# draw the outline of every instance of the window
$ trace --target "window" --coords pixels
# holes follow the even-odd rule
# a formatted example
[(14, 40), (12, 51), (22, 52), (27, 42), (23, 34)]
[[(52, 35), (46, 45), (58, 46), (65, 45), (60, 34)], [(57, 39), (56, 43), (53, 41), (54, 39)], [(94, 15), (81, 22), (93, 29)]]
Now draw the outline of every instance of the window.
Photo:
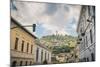
[(17, 51), (18, 48), (18, 44), (19, 38), (16, 37), (15, 44), (15, 48)]
[(27, 53), (29, 49), (29, 43), (27, 43)]
[(83, 42), (84, 48), (85, 49), (86, 48), (85, 39), (84, 37), (84, 44)]
[(24, 41), (22, 41), (22, 45), (21, 50), (23, 53), (24, 49)]
[(88, 6), (88, 14), (91, 15), (90, 8), (90, 6)]
[(31, 54), (33, 50), (33, 45), (31, 45)]
[(82, 31), (82, 27), (80, 30), (80, 34)]
[(93, 42), (92, 35), (92, 30), (90, 30), (90, 36), (91, 44)]
[(43, 50), (41, 50), (41, 62), (43, 59)]
[(20, 66), (22, 66), (23, 61), (20, 61)]
[(95, 6), (92, 6), (93, 12), (93, 16), (95, 16)]
[(48, 61), (49, 59), (49, 52), (48, 54)]
[(46, 59), (46, 51), (45, 53), (45, 61)]
[(32, 65), (32, 61), (30, 61), (30, 65)]
[(86, 45), (88, 48), (88, 43), (87, 36), (86, 37)]
[(25, 65), (27, 66), (27, 62), (28, 64), (27, 60)]
[(12, 63), (12, 67), (16, 66), (17, 62), (18, 61), (13, 61)]
[(87, 58), (87, 62), (89, 62), (89, 58)]
[(86, 58), (83, 58), (83, 61), (86, 62)]
[(38, 60), (39, 48), (37, 48), (36, 53), (36, 61), (38, 61)]
[(94, 61), (95, 61), (95, 57), (94, 53), (91, 53), (91, 60)]
[(95, 29), (95, 6), (92, 6), (93, 11), (93, 15), (94, 23), (94, 31)]

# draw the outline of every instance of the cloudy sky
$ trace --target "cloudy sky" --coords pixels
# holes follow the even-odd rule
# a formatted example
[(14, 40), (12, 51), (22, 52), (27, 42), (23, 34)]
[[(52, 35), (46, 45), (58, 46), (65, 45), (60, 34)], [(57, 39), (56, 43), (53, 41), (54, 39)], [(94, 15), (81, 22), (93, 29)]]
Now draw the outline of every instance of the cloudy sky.
[(32, 31), (32, 27), (27, 27), (27, 28), (30, 32), (34, 34), (38, 37), (39, 37), (39, 38), (43, 36), (55, 34), (57, 33), (62, 35), (66, 35), (66, 34), (68, 35), (77, 36), (76, 30), (77, 24), (79, 18), (81, 6), (79, 5), (73, 5), (63, 4), (51, 3), (47, 3), (31, 2), (33, 1), (29, 2), (21, 2), (18, 1), (13, 3), (15, 5), (17, 9), (15, 10), (16, 9), (11, 9), (11, 15), (17, 19), (15, 20), (17, 20), (23, 25), (31, 25), (35, 23), (36, 23), (36, 32), (33, 33)]

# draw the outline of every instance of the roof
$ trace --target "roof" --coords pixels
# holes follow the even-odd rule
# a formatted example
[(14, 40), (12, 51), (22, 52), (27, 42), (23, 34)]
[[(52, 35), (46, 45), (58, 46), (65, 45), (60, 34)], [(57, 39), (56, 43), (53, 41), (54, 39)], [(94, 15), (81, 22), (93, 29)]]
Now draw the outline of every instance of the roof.
[[(11, 18), (11, 22), (12, 20), (14, 24), (15, 23), (17, 25), (26, 32), (30, 35), (36, 39), (38, 38), (35, 36), (26, 29), (17, 21), (12, 17)], [(47, 48), (47, 47), (42, 44), (38, 43), (35, 44), (49, 51), (51, 51), (51, 50)]]
[[(12, 20), (14, 24), (15, 23), (17, 25), (26, 32), (30, 35), (36, 39), (38, 38), (35, 36), (26, 29), (17, 21), (12, 17), (11, 18), (11, 22)], [(50, 51), (47, 47), (41, 44), (37, 43), (35, 44), (37, 45), (49, 51)]]
[(31, 33), (26, 29), (17, 21), (12, 17), (11, 18), (11, 22), (12, 20), (14, 24), (15, 23), (17, 25), (26, 32), (30, 35), (36, 39), (37, 39), (37, 37)]

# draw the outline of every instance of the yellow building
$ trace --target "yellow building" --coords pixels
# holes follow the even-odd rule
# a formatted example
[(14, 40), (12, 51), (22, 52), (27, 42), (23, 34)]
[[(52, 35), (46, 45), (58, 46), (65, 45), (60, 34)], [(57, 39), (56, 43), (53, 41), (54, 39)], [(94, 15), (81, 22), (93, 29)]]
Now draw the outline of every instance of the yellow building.
[(22, 25), (17, 22), (14, 18), (11, 18), (11, 29), (10, 34), (11, 40), (10, 38), (11, 43), (10, 41), (11, 45), (10, 47), (11, 53), (11, 65), (14, 66), (22, 66), (27, 65), (25, 66), (30, 65), (34, 64), (34, 49), (33, 48), (35, 44), (35, 41), (36, 37), (27, 30), (26, 29), (22, 27)]

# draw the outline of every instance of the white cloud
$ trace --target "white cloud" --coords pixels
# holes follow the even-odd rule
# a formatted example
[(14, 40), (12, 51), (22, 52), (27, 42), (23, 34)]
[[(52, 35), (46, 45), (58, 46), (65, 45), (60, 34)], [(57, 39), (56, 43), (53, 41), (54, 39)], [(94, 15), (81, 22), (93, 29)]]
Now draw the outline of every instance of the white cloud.
[[(37, 23), (42, 24), (42, 25), (46, 30), (44, 31), (48, 34), (54, 34), (57, 30), (59, 34), (64, 34), (62, 35), (66, 34), (69, 34), (70, 36), (70, 32), (68, 31), (66, 31), (66, 27), (71, 19), (72, 18), (73, 18), (74, 16), (75, 20), (74, 24), (72, 24), (71, 29), (75, 31), (77, 22), (78, 20), (81, 6), (77, 5), (73, 5), (59, 4), (42, 3), (28, 2), (17, 2), (16, 5), (18, 9), (18, 11), (14, 11), (12, 10), (11, 12), (12, 16), (16, 17), (17, 21), (18, 20), (23, 24), (30, 24)], [(29, 30), (31, 30), (30, 28)]]

